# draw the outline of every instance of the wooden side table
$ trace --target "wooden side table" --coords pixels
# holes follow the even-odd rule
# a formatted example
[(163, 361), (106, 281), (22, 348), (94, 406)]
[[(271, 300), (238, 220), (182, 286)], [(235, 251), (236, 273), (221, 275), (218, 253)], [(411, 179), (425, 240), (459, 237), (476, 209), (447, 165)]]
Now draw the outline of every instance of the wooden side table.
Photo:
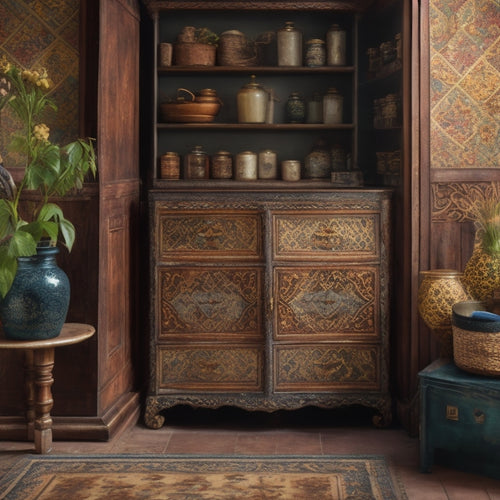
[(0, 337), (0, 349), (20, 349), (25, 351), (25, 380), (27, 396), (27, 432), (29, 440), (34, 440), (35, 451), (42, 454), (50, 452), (52, 447), (52, 420), (50, 414), (53, 404), (51, 389), (53, 382), (52, 371), (54, 364), (54, 351), (56, 347), (78, 343), (90, 338), (95, 332), (95, 327), (86, 324), (74, 323), (65, 323), (59, 337), (43, 340), (11, 340), (3, 338), (3, 331)]

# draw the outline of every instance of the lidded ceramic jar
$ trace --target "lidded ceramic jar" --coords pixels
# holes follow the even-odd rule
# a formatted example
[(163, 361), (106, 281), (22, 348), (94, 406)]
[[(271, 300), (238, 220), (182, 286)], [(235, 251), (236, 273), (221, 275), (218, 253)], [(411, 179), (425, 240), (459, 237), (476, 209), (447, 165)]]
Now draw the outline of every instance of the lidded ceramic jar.
[(302, 32), (296, 28), (293, 22), (288, 21), (283, 28), (279, 29), (277, 33), (277, 42), (278, 66), (302, 66), (302, 54), (303, 50), (302, 45)]
[(342, 65), (346, 65), (346, 31), (342, 29), (339, 25), (333, 24), (326, 34), (326, 55), (327, 65), (331, 66)]
[(255, 75), (251, 75), (251, 82), (247, 83), (238, 91), (237, 100), (238, 122), (241, 123), (265, 123), (267, 115), (267, 108), (269, 97), (268, 93), (260, 84), (255, 81)]
[(202, 146), (195, 146), (191, 152), (185, 155), (184, 162), (184, 174), (186, 179), (209, 179), (209, 157), (207, 153), (203, 151)]
[(304, 123), (305, 119), (305, 103), (303, 98), (300, 93), (296, 92), (292, 92), (289, 96), (285, 106), (286, 121), (289, 123)]
[(301, 162), (298, 160), (284, 160), (281, 164), (281, 172), (282, 180), (287, 181), (299, 181), (301, 177)]
[(324, 66), (326, 61), (326, 56), (325, 43), (323, 40), (315, 38), (317, 39), (311, 39), (306, 42), (306, 49), (305, 60), (306, 66), (311, 67), (319, 67)]
[(338, 92), (336, 88), (330, 87), (323, 98), (323, 123), (328, 124), (338, 124), (342, 123), (343, 107), (343, 98)]
[(318, 140), (314, 145), (310, 153), (306, 156), (304, 164), (304, 178), (316, 179), (331, 178), (331, 165), (330, 154), (326, 142), (323, 140)]

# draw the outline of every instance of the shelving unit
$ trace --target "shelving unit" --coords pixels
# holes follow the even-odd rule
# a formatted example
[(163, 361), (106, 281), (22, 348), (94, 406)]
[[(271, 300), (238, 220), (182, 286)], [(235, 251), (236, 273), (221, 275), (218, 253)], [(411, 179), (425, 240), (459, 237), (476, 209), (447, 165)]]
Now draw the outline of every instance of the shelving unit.
[[(389, 425), (393, 413), (389, 387), (389, 372), (390, 190), (376, 186), (353, 189), (334, 189), (330, 179), (297, 181), (173, 180), (162, 180), (158, 173), (159, 156), (173, 150), (182, 156), (199, 144), (210, 154), (222, 149), (233, 153), (271, 149), (277, 152), (278, 160), (297, 159), (302, 162), (316, 140), (324, 137), (330, 146), (340, 142), (357, 166), (359, 150), (358, 25), (361, 12), (370, 1), (333, 1), (277, 2), (217, 2), (153, 1), (147, 3), (154, 23), (154, 61), (159, 42), (173, 42), (184, 26), (206, 27), (217, 33), (236, 28), (250, 37), (282, 27), (287, 20), (303, 30), (303, 39), (323, 37), (334, 22), (348, 29), (347, 65), (342, 67), (280, 67), (272, 65), (249, 67), (156, 67), (152, 70), (153, 116), (151, 125), (152, 147), (149, 168), (149, 188), (151, 293), (150, 388), (146, 399), (145, 422), (154, 429), (164, 424), (163, 410), (178, 404), (212, 408), (230, 405), (252, 410), (273, 411), (315, 405), (328, 408), (358, 404), (372, 408), (376, 425)], [(284, 106), (289, 94), (297, 91), (308, 97), (315, 91), (323, 92), (335, 86), (344, 97), (344, 121), (339, 125), (285, 123)], [(207, 88), (215, 89), (224, 105), (213, 123), (163, 123), (159, 118), (159, 102), (174, 96), (180, 87), (195, 92)], [(273, 124), (240, 124), (237, 119), (236, 94), (252, 75), (279, 97)]]

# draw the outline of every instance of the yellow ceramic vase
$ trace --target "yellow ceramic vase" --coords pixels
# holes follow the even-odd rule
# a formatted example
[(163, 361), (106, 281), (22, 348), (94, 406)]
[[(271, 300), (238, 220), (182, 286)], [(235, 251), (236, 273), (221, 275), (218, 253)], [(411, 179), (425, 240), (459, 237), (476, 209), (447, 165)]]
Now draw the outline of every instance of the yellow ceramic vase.
[(458, 302), (469, 300), (470, 297), (461, 281), (462, 273), (458, 271), (449, 269), (434, 269), (420, 272), (421, 281), (418, 293), (418, 308), (421, 318), (437, 339), (440, 345), (440, 356), (451, 358), (453, 357), (452, 322), (452, 306)]

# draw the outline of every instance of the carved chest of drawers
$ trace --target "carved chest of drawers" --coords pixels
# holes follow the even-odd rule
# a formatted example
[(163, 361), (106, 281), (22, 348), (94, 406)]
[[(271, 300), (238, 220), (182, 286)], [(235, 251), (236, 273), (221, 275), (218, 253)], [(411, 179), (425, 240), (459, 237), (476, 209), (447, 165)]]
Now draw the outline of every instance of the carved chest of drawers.
[(146, 400), (145, 421), (149, 427), (158, 428), (164, 423), (163, 410), (178, 404), (209, 408), (232, 406), (253, 410), (294, 409), (310, 405), (328, 408), (349, 405), (363, 405), (375, 409), (374, 422), (381, 426), (391, 421), (391, 403), (388, 386), (389, 354), (389, 314), (390, 191), (381, 189), (305, 191), (296, 188), (290, 192), (240, 191), (216, 191), (196, 192), (178, 189), (150, 191), (151, 283), (150, 386)]

